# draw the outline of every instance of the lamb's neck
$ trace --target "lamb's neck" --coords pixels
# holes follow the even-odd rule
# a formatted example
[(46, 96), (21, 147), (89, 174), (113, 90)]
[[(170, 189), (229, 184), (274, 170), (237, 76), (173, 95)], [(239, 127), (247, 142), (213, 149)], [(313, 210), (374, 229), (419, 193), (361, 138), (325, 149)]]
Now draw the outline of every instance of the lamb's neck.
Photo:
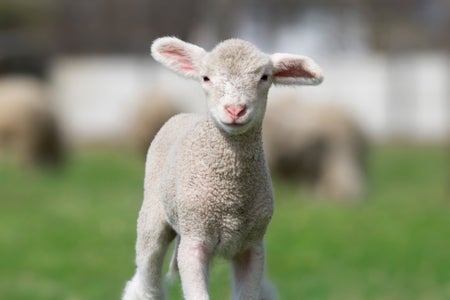
[(232, 135), (217, 127), (213, 121), (209, 119), (208, 121), (209, 133), (209, 138), (211, 150), (216, 150), (223, 155), (227, 154), (231, 155), (235, 158), (249, 159), (260, 160), (263, 156), (262, 141), (261, 126), (256, 126), (244, 133), (235, 135)]

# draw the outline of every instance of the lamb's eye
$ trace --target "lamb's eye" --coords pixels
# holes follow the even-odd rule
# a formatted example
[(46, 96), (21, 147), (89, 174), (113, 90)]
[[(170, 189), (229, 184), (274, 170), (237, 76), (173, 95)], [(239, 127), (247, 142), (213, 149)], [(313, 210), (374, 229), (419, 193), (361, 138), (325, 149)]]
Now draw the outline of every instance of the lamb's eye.
[(204, 76), (202, 77), (204, 82), (209, 82), (210, 80), (208, 76)]
[(267, 81), (268, 80), (268, 76), (269, 75), (265, 74), (261, 76), (260, 80), (263, 81)]

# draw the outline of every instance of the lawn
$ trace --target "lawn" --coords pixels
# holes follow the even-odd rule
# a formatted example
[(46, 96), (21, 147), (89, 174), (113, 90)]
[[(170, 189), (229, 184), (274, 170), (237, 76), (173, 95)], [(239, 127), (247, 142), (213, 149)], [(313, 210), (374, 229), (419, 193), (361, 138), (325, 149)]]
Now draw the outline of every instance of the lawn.
[[(349, 204), (313, 199), (293, 182), (275, 180), (276, 212), (267, 234), (268, 276), (276, 286), (281, 299), (450, 299), (450, 213), (448, 148), (436, 146), (384, 146), (373, 149), (370, 164), (370, 193), (362, 203)], [(134, 272), (134, 249), (136, 217), (142, 200), (143, 162), (129, 152), (96, 151), (80, 152), (60, 171), (28, 171), (6, 164), (0, 165), (0, 299), (55, 299), (62, 300), (119, 299), (125, 283)], [(229, 268), (225, 260), (216, 259), (212, 267), (211, 291), (213, 299), (230, 299)], [(170, 299), (181, 299), (179, 281), (169, 288)]]

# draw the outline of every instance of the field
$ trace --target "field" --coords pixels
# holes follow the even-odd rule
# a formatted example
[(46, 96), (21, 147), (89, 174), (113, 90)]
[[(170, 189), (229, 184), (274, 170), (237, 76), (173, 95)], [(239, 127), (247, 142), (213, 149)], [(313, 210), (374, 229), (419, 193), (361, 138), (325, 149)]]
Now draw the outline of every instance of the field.
[[(370, 193), (363, 203), (349, 204), (313, 199), (293, 182), (282, 182), (275, 179), (276, 213), (267, 234), (268, 276), (277, 287), (280, 299), (450, 299), (450, 227), (449, 162), (448, 149), (437, 146), (384, 146), (373, 149), (370, 164)], [(0, 299), (55, 299), (62, 300), (119, 299), (125, 283), (134, 273), (134, 247), (136, 218), (142, 199), (143, 162), (128, 152), (96, 151), (77, 153), (62, 170), (44, 171), (19, 170), (11, 164), (0, 165)], [(211, 292), (213, 299), (230, 299), (229, 268), (225, 260), (217, 259), (212, 266)], [(168, 288), (172, 299), (181, 299), (179, 282)]]

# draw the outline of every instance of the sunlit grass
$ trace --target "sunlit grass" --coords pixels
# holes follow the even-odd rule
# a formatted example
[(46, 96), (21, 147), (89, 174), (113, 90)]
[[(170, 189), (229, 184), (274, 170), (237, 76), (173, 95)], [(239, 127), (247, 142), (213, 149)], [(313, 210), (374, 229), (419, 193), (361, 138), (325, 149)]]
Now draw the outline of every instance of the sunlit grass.
[[(448, 192), (448, 159), (445, 149), (438, 147), (385, 147), (373, 150), (370, 178), (370, 193), (363, 203), (347, 204), (314, 200), (292, 182), (275, 181), (276, 211), (267, 234), (268, 277), (274, 282), (282, 299), (450, 299), (450, 202)], [(107, 151), (97, 151), (75, 156), (63, 170), (45, 171), (25, 171), (8, 164), (0, 166), (0, 299), (119, 299), (125, 283), (134, 273), (134, 250), (136, 217), (142, 200), (143, 162), (132, 154)], [(225, 260), (217, 259), (212, 266), (211, 292), (213, 299), (230, 299), (230, 279), (229, 268)], [(168, 290), (172, 299), (182, 299), (178, 281)]]

